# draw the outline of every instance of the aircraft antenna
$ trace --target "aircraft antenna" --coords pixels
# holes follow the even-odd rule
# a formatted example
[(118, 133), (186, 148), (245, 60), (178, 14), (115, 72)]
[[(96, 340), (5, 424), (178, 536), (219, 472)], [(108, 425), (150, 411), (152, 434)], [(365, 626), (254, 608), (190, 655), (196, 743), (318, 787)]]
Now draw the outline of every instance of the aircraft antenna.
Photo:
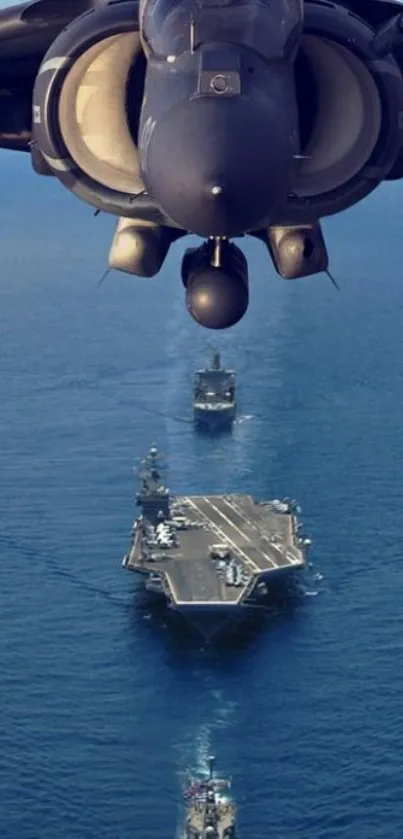
[(96, 288), (99, 288), (103, 283), (112, 269), (109, 268), (105, 270), (102, 276), (98, 282)]
[(326, 268), (325, 272), (328, 277), (337, 290), (340, 291), (340, 288), (335, 279), (328, 268), (327, 270)]

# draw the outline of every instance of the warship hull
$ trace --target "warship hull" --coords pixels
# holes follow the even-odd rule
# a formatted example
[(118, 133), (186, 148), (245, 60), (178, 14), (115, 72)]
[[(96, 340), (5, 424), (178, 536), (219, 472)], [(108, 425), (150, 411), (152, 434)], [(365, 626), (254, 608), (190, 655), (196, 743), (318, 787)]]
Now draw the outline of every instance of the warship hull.
[(226, 405), (222, 407), (216, 407), (212, 408), (208, 406), (199, 405), (195, 405), (193, 411), (194, 421), (197, 427), (212, 431), (230, 428), (234, 421), (235, 417), (235, 405)]
[(214, 758), (208, 758), (209, 774), (206, 779), (198, 778), (192, 779), (184, 791), (187, 802), (186, 820), (183, 829), (180, 833), (180, 839), (236, 839), (237, 831), (236, 825), (237, 817), (237, 810), (235, 802), (229, 792), (231, 785), (231, 780), (218, 778), (214, 776)]
[(194, 424), (201, 429), (211, 431), (230, 428), (235, 418), (236, 404), (235, 395), (236, 387), (235, 372), (221, 367), (220, 353), (214, 352), (211, 367), (204, 370), (197, 371), (195, 378), (193, 401)]
[(258, 502), (250, 496), (228, 495), (224, 496), (183, 496), (173, 498), (169, 514), (163, 526), (172, 530), (168, 545), (159, 545), (150, 535), (154, 525), (143, 514), (133, 524), (131, 548), (123, 560), (124, 567), (143, 576), (148, 590), (165, 599), (169, 607), (177, 612), (206, 639), (210, 639), (242, 621), (249, 619), (254, 611), (258, 610), (271, 585), (299, 572), (305, 565), (304, 544), (299, 534), (299, 527), (294, 509), (281, 502)]

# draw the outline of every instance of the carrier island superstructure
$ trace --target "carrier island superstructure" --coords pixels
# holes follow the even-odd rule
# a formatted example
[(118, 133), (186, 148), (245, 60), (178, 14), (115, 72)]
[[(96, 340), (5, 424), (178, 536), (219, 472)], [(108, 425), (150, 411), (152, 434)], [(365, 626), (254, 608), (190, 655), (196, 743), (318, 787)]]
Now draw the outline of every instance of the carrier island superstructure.
[(135, 500), (141, 511), (133, 523), (131, 548), (122, 561), (124, 567), (145, 576), (145, 585), (148, 590), (166, 599), (169, 607), (177, 611), (206, 638), (210, 638), (229, 624), (244, 619), (249, 609), (259, 607), (270, 590), (271, 583), (302, 569), (305, 564), (305, 549), (311, 540), (301, 538), (297, 504), (289, 499), (260, 502), (248, 495), (202, 495), (171, 497), (169, 490), (162, 482), (160, 466), (161, 454), (153, 445), (138, 471), (141, 485)]

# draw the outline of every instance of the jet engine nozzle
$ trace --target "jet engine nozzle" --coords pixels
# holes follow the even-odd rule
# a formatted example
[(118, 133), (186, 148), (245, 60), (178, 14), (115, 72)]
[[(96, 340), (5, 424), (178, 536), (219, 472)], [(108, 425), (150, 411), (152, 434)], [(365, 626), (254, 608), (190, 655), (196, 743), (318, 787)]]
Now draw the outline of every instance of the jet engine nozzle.
[(214, 266), (213, 261), (214, 243), (208, 242), (199, 247), (187, 249), (182, 262), (182, 279), (186, 289), (186, 303), (189, 313), (198, 324), (210, 329), (226, 329), (238, 323), (247, 311), (249, 301), (248, 282), (248, 271), (246, 259), (240, 249), (232, 243), (221, 242), (219, 266)]

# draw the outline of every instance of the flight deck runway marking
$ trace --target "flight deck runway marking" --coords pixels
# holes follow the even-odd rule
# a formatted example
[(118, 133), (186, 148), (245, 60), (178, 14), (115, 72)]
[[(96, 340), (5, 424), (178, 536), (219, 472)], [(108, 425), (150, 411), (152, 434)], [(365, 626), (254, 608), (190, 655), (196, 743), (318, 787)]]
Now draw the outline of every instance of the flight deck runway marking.
[(233, 522), (218, 508), (212, 503), (208, 497), (203, 497), (203, 500), (209, 504), (218, 514), (222, 516), (222, 518), (240, 534), (246, 541), (251, 542), (250, 537)]
[(262, 539), (263, 535), (257, 524), (248, 519), (245, 514), (242, 510), (233, 500), (229, 501), (224, 497), (221, 498), (222, 502), (226, 504), (232, 511), (236, 513), (239, 518), (243, 521), (252, 529), (256, 531)]
[[(252, 565), (257, 571), (261, 570), (251, 557), (250, 557), (235, 543), (232, 540), (218, 525), (214, 525), (220, 533), (222, 538), (230, 542), (235, 551), (242, 555), (248, 565)], [(201, 515), (211, 524), (211, 522), (206, 514), (188, 497), (189, 502), (197, 511)]]
[(268, 522), (263, 519), (263, 523), (261, 520), (255, 521), (249, 519), (242, 508), (232, 499), (229, 501), (227, 498), (223, 497), (222, 500), (230, 509), (234, 510), (237, 514), (250, 528), (254, 530), (259, 534), (261, 538), (267, 538), (266, 530), (271, 533), (272, 529), (269, 528)]
[[(288, 550), (281, 551), (281, 549), (277, 545), (270, 542), (270, 547), (273, 553), (279, 556), (277, 563), (273, 560), (270, 560), (275, 567), (280, 567), (284, 565), (284, 559), (286, 559), (290, 565), (300, 565), (298, 557), (290, 556), (289, 551), (294, 548), (293, 539), (292, 523), (287, 520), (286, 527), (287, 533), (283, 535), (288, 536), (289, 545), (284, 540), (284, 545)], [(231, 509), (232, 509), (252, 528), (258, 533), (261, 539), (268, 540), (268, 537), (260, 529), (256, 524), (248, 519), (240, 507), (232, 501), (230, 503), (226, 498), (222, 498), (223, 502)], [(261, 553), (268, 559), (267, 555), (262, 549)]]
[[(251, 542), (251, 538), (242, 530), (236, 525), (218, 508), (212, 503), (208, 497), (203, 497), (203, 500), (209, 504), (222, 518), (240, 534), (246, 541)], [(277, 565), (272, 558), (267, 555), (264, 551), (259, 548), (259, 552), (264, 556), (268, 563), (270, 563), (273, 568), (277, 567)], [(252, 560), (256, 568), (261, 571), (262, 569)]]
[(230, 509), (234, 510), (241, 519), (246, 522), (249, 527), (254, 530), (259, 534), (261, 538), (265, 535), (262, 531), (257, 522), (248, 519), (245, 513), (237, 503), (233, 499), (229, 500), (223, 496), (222, 500)]

